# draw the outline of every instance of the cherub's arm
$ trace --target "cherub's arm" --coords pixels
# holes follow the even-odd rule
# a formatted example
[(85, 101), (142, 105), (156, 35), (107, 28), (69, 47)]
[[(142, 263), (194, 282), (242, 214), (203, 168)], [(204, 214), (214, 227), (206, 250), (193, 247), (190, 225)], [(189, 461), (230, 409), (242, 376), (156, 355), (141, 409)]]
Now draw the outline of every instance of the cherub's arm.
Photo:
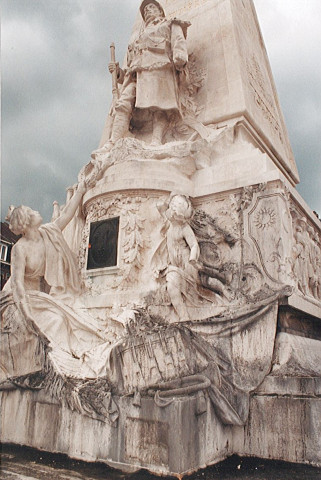
[(160, 214), (167, 220), (167, 218), (165, 214), (169, 206), (169, 199), (162, 201), (157, 203), (156, 206)]
[(56, 224), (61, 231), (66, 227), (71, 220), (75, 214), (78, 207), (80, 206), (82, 198), (86, 190), (86, 185), (84, 181), (79, 183), (77, 189), (75, 193), (71, 199), (67, 204), (61, 214), (54, 222), (55, 226)]
[(166, 215), (166, 211), (168, 210), (169, 206), (170, 203), (173, 198), (174, 197), (178, 195), (180, 195), (179, 194), (175, 192), (171, 192), (170, 196), (165, 200), (158, 202), (157, 205), (156, 205), (159, 212), (167, 221), (168, 219)]
[(195, 235), (192, 229), (189, 224), (186, 224), (183, 228), (183, 234), (185, 239), (187, 243), (190, 248), (190, 255), (189, 259), (190, 263), (195, 264), (198, 260), (200, 253), (200, 249)]

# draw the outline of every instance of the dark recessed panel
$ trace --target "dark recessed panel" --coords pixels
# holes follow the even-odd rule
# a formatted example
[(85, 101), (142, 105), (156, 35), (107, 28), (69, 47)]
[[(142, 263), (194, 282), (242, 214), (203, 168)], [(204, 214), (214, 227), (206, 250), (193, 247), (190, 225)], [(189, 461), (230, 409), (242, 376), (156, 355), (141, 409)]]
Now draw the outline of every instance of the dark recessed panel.
[(90, 235), (88, 249), (88, 257), (87, 268), (88, 270), (115, 266), (117, 265), (117, 251), (119, 227), (119, 217), (91, 223), (90, 228)]

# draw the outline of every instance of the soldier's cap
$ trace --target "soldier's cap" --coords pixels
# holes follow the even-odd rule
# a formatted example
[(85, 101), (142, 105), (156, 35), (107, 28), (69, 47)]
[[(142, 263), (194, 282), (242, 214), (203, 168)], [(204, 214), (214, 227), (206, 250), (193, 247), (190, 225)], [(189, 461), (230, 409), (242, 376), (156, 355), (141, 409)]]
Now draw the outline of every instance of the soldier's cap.
[(164, 17), (165, 17), (165, 12), (163, 8), (160, 3), (156, 0), (143, 0), (140, 7), (140, 11), (142, 16), (145, 22), (144, 11), (145, 6), (151, 3), (157, 6), (161, 11)]

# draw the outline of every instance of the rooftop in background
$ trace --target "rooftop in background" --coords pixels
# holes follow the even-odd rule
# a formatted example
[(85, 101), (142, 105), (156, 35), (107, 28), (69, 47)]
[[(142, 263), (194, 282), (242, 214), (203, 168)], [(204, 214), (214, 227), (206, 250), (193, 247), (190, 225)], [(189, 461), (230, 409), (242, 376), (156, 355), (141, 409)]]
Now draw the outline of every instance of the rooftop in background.
[(16, 235), (10, 230), (9, 225), (7, 222), (1, 222), (1, 228), (0, 235), (1, 241), (3, 241), (7, 243), (12, 244), (16, 243), (20, 236)]
[(11, 251), (13, 246), (22, 235), (17, 236), (11, 231), (7, 222), (1, 222), (0, 237), (0, 260), (1, 264), (0, 281), (0, 289), (2, 290), (4, 286), (10, 277)]

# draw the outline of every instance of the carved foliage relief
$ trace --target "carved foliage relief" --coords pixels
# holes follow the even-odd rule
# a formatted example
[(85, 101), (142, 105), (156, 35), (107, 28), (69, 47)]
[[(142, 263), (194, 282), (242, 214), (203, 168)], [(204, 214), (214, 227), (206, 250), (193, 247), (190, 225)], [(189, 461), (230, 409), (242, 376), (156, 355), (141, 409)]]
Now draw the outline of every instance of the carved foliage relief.
[(266, 188), (253, 193), (253, 197), (251, 202), (244, 212), (244, 230), (245, 234), (248, 238), (250, 248), (254, 247), (259, 257), (260, 265), (269, 281), (279, 283), (289, 283), (290, 279), (291, 249), (291, 242), (292, 234), (291, 219), (288, 206), (288, 201), (285, 194), (282, 190)]
[[(278, 290), (284, 285), (297, 285), (298, 291), (320, 301), (321, 257), (320, 234), (293, 206), (290, 213), (290, 201), (289, 194), (285, 188), (278, 184), (268, 185), (262, 184), (257, 186), (247, 187), (233, 194), (212, 198), (205, 202), (199, 200), (194, 202), (194, 214), (190, 224), (196, 236), (200, 250), (198, 265), (199, 284), (204, 288), (215, 293), (227, 305), (251, 300), (256, 301), (268, 291)], [(116, 288), (124, 290), (149, 284), (154, 292), (161, 291), (164, 286), (160, 280), (154, 280), (150, 259), (155, 247), (159, 243), (160, 219), (156, 206), (159, 197), (123, 195), (111, 199), (106, 197), (90, 204), (87, 208), (87, 220), (83, 235), (80, 257), (80, 263), (87, 287), (93, 295), (111, 292)], [(99, 274), (99, 282), (86, 268), (90, 224), (95, 221), (119, 217), (119, 251), (117, 268), (109, 275)]]
[(203, 286), (215, 291), (228, 301), (232, 303), (253, 300), (258, 300), (268, 292), (278, 290), (284, 285), (293, 285), (293, 277), (291, 273), (292, 259), (292, 227), (287, 194), (283, 189), (275, 187), (269, 188), (264, 184), (252, 187), (246, 187), (239, 192), (229, 196), (202, 204), (202, 208), (196, 211), (192, 224), (199, 241), (203, 266), (200, 273)]
[[(94, 294), (106, 293), (109, 288), (126, 287), (137, 278), (142, 267), (142, 256), (144, 248), (148, 245), (148, 228), (146, 228), (145, 215), (142, 214), (141, 210), (148, 200), (146, 196), (127, 196), (123, 194), (112, 198), (102, 198), (91, 203), (86, 210), (86, 224), (83, 233), (80, 254), (80, 264), (87, 288)], [(105, 275), (103, 283), (101, 280), (95, 284), (94, 277), (90, 279), (91, 272), (86, 272), (90, 226), (94, 222), (101, 221), (107, 219), (111, 219), (119, 217), (119, 231), (118, 250), (119, 248), (117, 267), (112, 271), (107, 269), (99, 273), (115, 273), (115, 275)]]

